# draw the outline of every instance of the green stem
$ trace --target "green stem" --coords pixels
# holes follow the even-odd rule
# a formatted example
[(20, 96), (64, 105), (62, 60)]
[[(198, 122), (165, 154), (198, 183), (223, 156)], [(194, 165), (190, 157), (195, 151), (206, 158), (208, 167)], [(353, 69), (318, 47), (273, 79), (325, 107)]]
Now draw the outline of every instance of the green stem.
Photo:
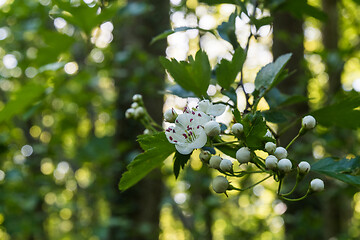
[(308, 189), (308, 190), (304, 196), (296, 199), (292, 199), (281, 196), (280, 197), (285, 200), (289, 201), (293, 201), (293, 202), (302, 200), (306, 198), (309, 194), (310, 193), (310, 189)]
[(292, 194), (295, 190), (298, 185), (299, 181), (297, 177), (296, 182), (294, 186), (291, 191), (285, 194), (279, 194), (281, 197), (288, 196)]
[(255, 183), (256, 184), (254, 184), (242, 189), (238, 188), (232, 186), (232, 188), (233, 190), (244, 191), (249, 189), (261, 183), (271, 177), (273, 175), (270, 175), (260, 181)]
[(300, 135), (300, 131), (291, 141), (286, 147), (286, 151), (299, 137)]
[(281, 194), (280, 193), (282, 185), (283, 179), (282, 177), (279, 181), (278, 189), (278, 193), (279, 197)]

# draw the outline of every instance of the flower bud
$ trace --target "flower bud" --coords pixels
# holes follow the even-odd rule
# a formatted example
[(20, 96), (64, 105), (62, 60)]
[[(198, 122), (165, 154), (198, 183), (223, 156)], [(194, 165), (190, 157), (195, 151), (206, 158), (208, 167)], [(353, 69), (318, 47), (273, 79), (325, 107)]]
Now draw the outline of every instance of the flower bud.
[(143, 107), (139, 107), (135, 109), (134, 115), (135, 119), (138, 119), (144, 116), (145, 112)]
[(287, 150), (285, 148), (281, 147), (277, 147), (274, 153), (274, 154), (279, 160), (287, 157)]
[(223, 159), (219, 156), (215, 155), (213, 157), (212, 155), (209, 161), (210, 168), (211, 167), (217, 169), (221, 168), (220, 167), (220, 164), (222, 160)]
[(225, 193), (229, 185), (229, 183), (227, 179), (225, 177), (221, 176), (218, 176), (214, 178), (212, 182), (212, 186), (213, 190), (217, 193)]
[(278, 168), (279, 170), (285, 173), (287, 173), (291, 171), (292, 165), (291, 161), (288, 159), (284, 158), (284, 159), (279, 160), (278, 164), (277, 162)]
[(126, 118), (129, 119), (134, 117), (135, 111), (133, 108), (130, 108), (126, 110), (125, 115)]
[(307, 116), (305, 116), (302, 120), (302, 125), (304, 128), (310, 130), (308, 129), (313, 129), (316, 125), (316, 121), (314, 117), (309, 115)]
[(133, 102), (131, 105), (131, 108), (135, 109), (140, 106), (139, 105), (137, 102)]
[(211, 137), (219, 135), (221, 130), (220, 128), (220, 124), (218, 122), (214, 121), (209, 121), (211, 122), (207, 122), (204, 126), (204, 129), (206, 134)]
[(164, 116), (165, 121), (172, 123), (174, 123), (178, 115), (173, 108), (171, 109), (169, 109), (165, 111)]
[(267, 169), (275, 170), (276, 169), (278, 164), (278, 160), (275, 156), (271, 155), (269, 155), (265, 160), (265, 165)]
[(273, 138), (273, 136), (270, 130), (267, 130), (266, 134), (264, 136), (266, 137)]
[(310, 171), (311, 167), (309, 163), (305, 161), (303, 161), (299, 163), (298, 166), (299, 173), (304, 175), (308, 173)]
[(132, 101), (133, 100), (134, 102), (138, 102), (142, 100), (142, 95), (138, 94), (137, 94), (133, 95)]
[(240, 123), (235, 123), (232, 127), (232, 131), (236, 137), (237, 136), (239, 136), (242, 132), (243, 134), (243, 125)]
[(239, 149), (236, 153), (236, 158), (240, 164), (249, 162), (251, 159), (251, 154), (250, 150), (246, 147), (243, 147)]
[(149, 135), (151, 133), (149, 129), (145, 129), (143, 133), (145, 135)]
[(270, 154), (274, 154), (274, 153), (276, 149), (276, 144), (272, 142), (267, 142), (265, 145), (265, 150)]
[(233, 164), (231, 160), (225, 159), (223, 159), (220, 163), (220, 169), (225, 172), (230, 172), (232, 169)]
[(315, 192), (319, 192), (323, 190), (324, 188), (324, 182), (320, 179), (313, 179), (310, 184), (311, 188), (311, 190)]
[(205, 150), (206, 151), (202, 150), (199, 155), (200, 160), (206, 163), (209, 163), (210, 157), (211, 159), (211, 154), (210, 152)]

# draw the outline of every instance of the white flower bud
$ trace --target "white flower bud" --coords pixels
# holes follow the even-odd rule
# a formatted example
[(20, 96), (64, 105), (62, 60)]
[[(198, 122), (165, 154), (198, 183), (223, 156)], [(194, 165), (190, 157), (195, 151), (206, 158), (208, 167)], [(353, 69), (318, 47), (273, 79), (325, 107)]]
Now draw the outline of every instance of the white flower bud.
[(151, 133), (149, 129), (145, 129), (143, 133), (145, 135), (147, 135)]
[(220, 167), (220, 164), (222, 160), (223, 159), (219, 156), (215, 155), (211, 157), (209, 161), (210, 168), (211, 167), (217, 169), (221, 168)]
[(229, 183), (227, 179), (225, 177), (221, 176), (218, 176), (214, 178), (212, 182), (212, 186), (213, 190), (217, 193), (225, 193), (229, 185)]
[(135, 111), (133, 108), (130, 108), (126, 110), (125, 115), (126, 118), (129, 119), (134, 117)]
[(311, 167), (309, 163), (305, 161), (303, 161), (298, 164), (299, 173), (302, 174), (306, 174), (310, 171)]
[(292, 165), (291, 161), (288, 159), (284, 158), (284, 159), (279, 160), (278, 164), (277, 162), (278, 168), (279, 170), (285, 173), (287, 173), (291, 171)]
[(218, 122), (214, 121), (209, 121), (211, 122), (207, 122), (204, 126), (204, 129), (206, 134), (211, 137), (219, 135), (221, 130), (220, 128), (220, 124)]
[(142, 100), (142, 95), (138, 94), (133, 95), (133, 98), (132, 98), (134, 102), (138, 102)]
[(267, 142), (265, 145), (265, 149), (268, 153), (273, 154), (275, 152), (276, 148), (276, 144), (272, 142)]
[(145, 112), (143, 107), (139, 107), (135, 109), (134, 115), (135, 119), (138, 119), (144, 116)]
[(139, 105), (137, 102), (133, 102), (131, 105), (131, 108), (135, 109), (140, 106)]
[(231, 160), (225, 159), (223, 159), (220, 163), (220, 169), (225, 172), (230, 172), (232, 169), (233, 164)]
[(242, 132), (243, 134), (243, 125), (240, 123), (235, 123), (232, 127), (232, 132), (235, 133), (233, 134), (237, 136), (241, 134)]
[(171, 109), (169, 109), (165, 111), (164, 116), (165, 121), (172, 123), (174, 123), (178, 115), (173, 108)]
[(201, 111), (206, 113), (211, 105), (210, 101), (208, 100), (203, 100), (199, 102), (198, 105), (198, 109)]
[(202, 150), (199, 155), (200, 160), (206, 163), (208, 163), (211, 157), (211, 153), (210, 152), (205, 150), (205, 151)]
[(313, 129), (316, 125), (316, 121), (314, 117), (309, 115), (307, 116), (305, 116), (302, 120), (302, 126), (307, 129)]
[(246, 147), (243, 147), (239, 149), (236, 153), (236, 158), (240, 164), (249, 162), (251, 159), (251, 154), (250, 150)]
[(267, 169), (275, 170), (277, 168), (278, 160), (275, 156), (271, 155), (269, 155), (265, 160), (265, 165)]
[(313, 179), (310, 184), (311, 188), (311, 190), (313, 190), (315, 192), (319, 192), (323, 190), (324, 188), (324, 182), (320, 179)]
[(274, 153), (274, 154), (279, 160), (287, 157), (287, 153), (288, 154), (286, 149), (282, 147), (277, 147)]
[(273, 138), (273, 136), (270, 130), (267, 130), (266, 134), (264, 136), (266, 137)]

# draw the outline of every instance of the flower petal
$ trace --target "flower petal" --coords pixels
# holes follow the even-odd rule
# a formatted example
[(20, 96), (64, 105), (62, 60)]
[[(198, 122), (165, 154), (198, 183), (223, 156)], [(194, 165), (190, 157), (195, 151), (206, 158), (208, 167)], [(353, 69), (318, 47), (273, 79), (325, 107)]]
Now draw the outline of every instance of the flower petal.
[(183, 143), (181, 144), (176, 144), (175, 147), (178, 152), (183, 155), (186, 155), (191, 153), (194, 149), (189, 147), (189, 144)]
[(207, 112), (207, 114), (214, 116), (219, 116), (224, 113), (225, 109), (226, 109), (226, 105), (222, 104), (215, 104), (210, 106)]
[(201, 111), (206, 113), (208, 110), (208, 109), (211, 105), (210, 101), (208, 100), (203, 100), (199, 102), (198, 105), (198, 109)]
[(189, 147), (194, 149), (197, 148), (202, 148), (207, 142), (207, 136), (205, 132), (202, 128), (200, 128), (195, 131), (194, 132), (197, 137), (193, 142), (189, 143)]

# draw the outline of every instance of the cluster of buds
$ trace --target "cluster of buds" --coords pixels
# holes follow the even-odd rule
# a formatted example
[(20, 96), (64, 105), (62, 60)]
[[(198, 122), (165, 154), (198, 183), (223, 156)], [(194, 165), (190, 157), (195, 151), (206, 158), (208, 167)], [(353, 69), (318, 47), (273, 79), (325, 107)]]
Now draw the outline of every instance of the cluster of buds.
[(125, 115), (126, 118), (130, 119), (134, 118), (132, 119), (140, 120), (145, 114), (145, 109), (143, 103), (142, 95), (138, 94), (135, 94), (132, 99), (133, 101), (130, 108), (126, 110)]

